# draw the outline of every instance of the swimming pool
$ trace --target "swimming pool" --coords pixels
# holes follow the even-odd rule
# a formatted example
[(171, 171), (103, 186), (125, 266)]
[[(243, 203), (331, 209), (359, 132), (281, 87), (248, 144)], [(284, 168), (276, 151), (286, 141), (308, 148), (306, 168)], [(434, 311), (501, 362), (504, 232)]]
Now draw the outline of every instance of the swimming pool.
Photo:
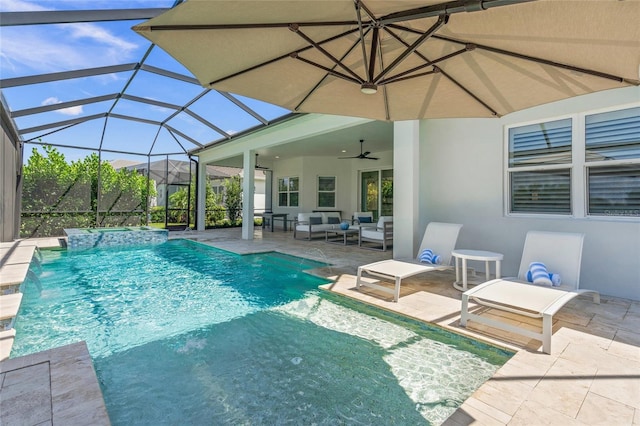
[(16, 324), (17, 335), (11, 357), (27, 354), (80, 340), (88, 342), (112, 424), (334, 424), (338, 423), (399, 424), (440, 424), (511, 355), (504, 351), (316, 289), (324, 281), (301, 271), (321, 265), (301, 258), (274, 253), (240, 256), (181, 239), (144, 248), (94, 249), (79, 252), (45, 251), (39, 285), (27, 282), (23, 302)]

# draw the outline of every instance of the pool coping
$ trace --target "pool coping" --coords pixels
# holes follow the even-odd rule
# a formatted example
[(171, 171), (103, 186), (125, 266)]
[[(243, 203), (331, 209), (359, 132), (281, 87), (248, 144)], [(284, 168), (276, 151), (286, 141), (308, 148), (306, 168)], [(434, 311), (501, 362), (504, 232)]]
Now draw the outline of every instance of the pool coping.
[(101, 390), (86, 343), (83, 341), (20, 357), (0, 361), (0, 424), (63, 424), (69, 426), (80, 425), (107, 426), (111, 424)]

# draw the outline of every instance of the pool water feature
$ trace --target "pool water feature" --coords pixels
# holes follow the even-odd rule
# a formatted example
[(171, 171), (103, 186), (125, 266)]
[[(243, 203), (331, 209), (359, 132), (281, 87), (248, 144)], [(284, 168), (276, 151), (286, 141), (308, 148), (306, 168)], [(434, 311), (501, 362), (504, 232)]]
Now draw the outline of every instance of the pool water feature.
[(78, 228), (64, 229), (64, 232), (67, 237), (68, 243), (67, 247), (71, 250), (85, 249), (99, 247), (110, 247), (131, 245), (152, 244), (159, 244), (168, 241), (168, 230), (144, 226), (138, 227), (122, 227), (100, 228)]
[(379, 424), (440, 424), (511, 355), (507, 352), (316, 289), (324, 281), (301, 271), (323, 264), (277, 253), (240, 256), (184, 240), (176, 240), (147, 248), (96, 249), (74, 252), (60, 250), (44, 252), (41, 292), (27, 283), (21, 309), (16, 323), (17, 335), (12, 357), (86, 339), (113, 424), (312, 424), (360, 423)]

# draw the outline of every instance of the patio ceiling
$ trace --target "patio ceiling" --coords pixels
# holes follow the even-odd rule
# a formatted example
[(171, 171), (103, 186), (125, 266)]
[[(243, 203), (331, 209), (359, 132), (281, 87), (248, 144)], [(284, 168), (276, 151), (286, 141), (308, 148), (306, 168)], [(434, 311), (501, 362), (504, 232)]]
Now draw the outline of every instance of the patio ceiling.
[[(258, 163), (262, 165), (270, 165), (272, 160), (300, 157), (338, 157), (353, 156), (360, 153), (360, 139), (364, 140), (364, 150), (372, 152), (373, 156), (382, 152), (393, 150), (393, 122), (371, 121), (332, 132), (325, 132), (320, 135), (309, 137), (302, 137), (298, 140), (289, 143), (260, 148), (255, 151), (259, 156)], [(233, 167), (242, 167), (243, 161), (242, 155), (221, 160), (217, 160), (215, 164)], [(365, 161), (360, 163), (368, 167), (375, 166), (375, 162)]]
[(225, 92), (202, 88), (188, 70), (160, 49), (133, 32), (131, 27), (171, 8), (183, 0), (156, 0), (121, 2), (36, 0), (32, 1), (8, 0), (1, 3), (0, 86), (3, 99), (28, 154), (31, 145), (54, 145), (63, 150), (70, 148), (101, 150), (105, 159), (132, 156), (183, 155), (204, 146), (226, 141), (245, 133), (271, 125), (291, 116), (290, 111), (262, 102)]

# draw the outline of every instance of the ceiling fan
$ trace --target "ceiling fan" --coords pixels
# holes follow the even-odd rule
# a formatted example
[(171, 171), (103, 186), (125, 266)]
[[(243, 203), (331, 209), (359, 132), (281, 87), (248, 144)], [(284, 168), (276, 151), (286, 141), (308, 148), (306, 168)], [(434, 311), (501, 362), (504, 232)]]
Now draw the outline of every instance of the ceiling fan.
[(258, 160), (258, 153), (255, 154), (256, 160), (255, 165), (255, 169), (260, 170), (270, 170), (269, 167), (261, 166), (259, 165)]
[(380, 159), (375, 157), (371, 157), (367, 156), (372, 152), (369, 151), (363, 152), (363, 145), (364, 141), (362, 138), (360, 141), (360, 149), (361, 153), (360, 154), (356, 156), (346, 157), (339, 157), (339, 159), (354, 159), (352, 158), (361, 159), (377, 160)]

